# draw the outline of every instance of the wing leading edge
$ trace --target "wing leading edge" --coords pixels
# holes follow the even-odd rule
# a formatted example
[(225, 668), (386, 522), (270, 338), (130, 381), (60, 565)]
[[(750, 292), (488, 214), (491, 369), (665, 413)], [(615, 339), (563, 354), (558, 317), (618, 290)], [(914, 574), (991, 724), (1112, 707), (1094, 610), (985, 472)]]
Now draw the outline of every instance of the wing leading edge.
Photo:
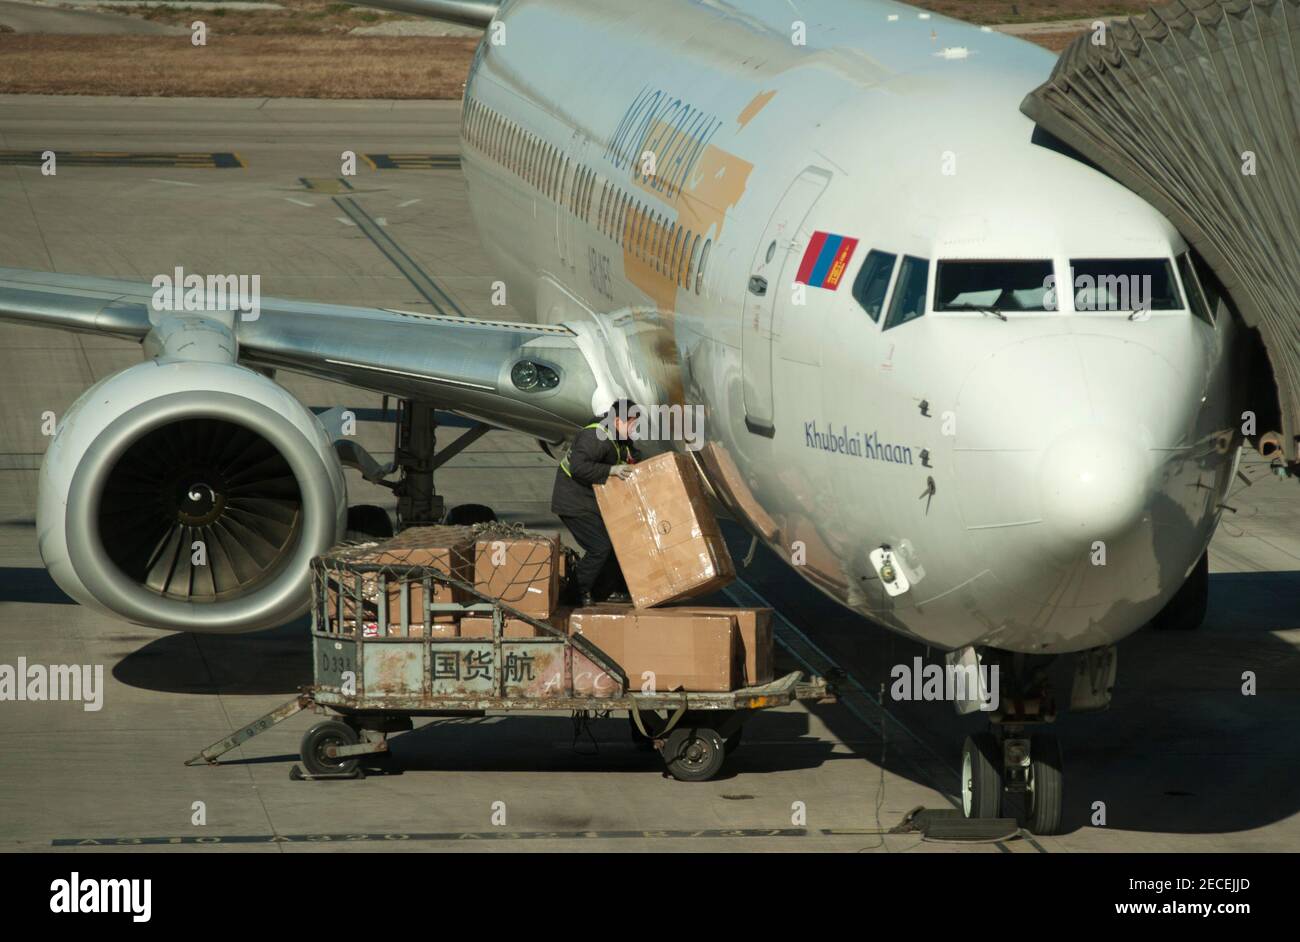
[[(237, 318), (235, 328), (239, 363), (253, 367), (287, 370), (400, 397), (434, 402), (441, 409), (555, 442), (568, 436), (574, 427), (589, 420), (598, 382), (580, 346), (582, 338), (570, 327), (520, 324), (264, 297), (257, 318)], [(154, 288), (141, 282), (0, 268), (0, 321), (145, 341), (158, 319), (151, 307)], [(511, 374), (522, 361), (548, 367), (560, 377), (554, 388), (519, 388)]]

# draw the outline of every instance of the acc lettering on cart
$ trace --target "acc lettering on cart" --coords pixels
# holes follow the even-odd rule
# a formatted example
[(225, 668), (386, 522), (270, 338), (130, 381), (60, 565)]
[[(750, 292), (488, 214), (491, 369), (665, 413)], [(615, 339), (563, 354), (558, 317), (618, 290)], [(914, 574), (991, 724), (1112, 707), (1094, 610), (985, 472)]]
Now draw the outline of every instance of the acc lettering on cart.
[(824, 431), (818, 429), (816, 422), (804, 422), (805, 447), (849, 456), (890, 463), (910, 465), (914, 463), (911, 448), (882, 441), (878, 432), (864, 433), (851, 432), (843, 425), (838, 431), (828, 422)]
[(129, 913), (136, 923), (148, 922), (151, 917), (151, 879), (82, 879), (78, 871), (73, 871), (68, 879), (59, 879), (51, 882), (50, 912), (61, 914)]

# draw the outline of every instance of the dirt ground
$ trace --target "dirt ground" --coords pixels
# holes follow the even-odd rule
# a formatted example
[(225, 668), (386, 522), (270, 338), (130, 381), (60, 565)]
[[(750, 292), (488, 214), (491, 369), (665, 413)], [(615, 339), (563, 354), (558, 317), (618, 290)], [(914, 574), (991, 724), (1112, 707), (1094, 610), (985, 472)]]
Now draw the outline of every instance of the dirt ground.
[[(165, 6), (128, 8), (131, 13), (154, 21), (190, 28), (196, 19), (205, 22), (207, 45), (195, 47), (188, 37), (0, 34), (0, 92), (13, 93), (173, 96), (431, 99), (459, 97), (475, 44), (473, 39), (457, 37), (383, 37), (348, 35), (352, 28), (409, 18), (340, 3), (317, 0), (281, 0), (285, 10), (197, 11)], [(1140, 4), (1102, 0), (923, 0), (917, 5), (977, 23), (1037, 22), (1138, 12)], [(1031, 40), (1060, 52), (1077, 32), (1035, 34)]]
[(0, 91), (8, 93), (52, 94), (88, 94), (155, 97), (292, 97), (334, 99), (459, 99), (476, 42), (472, 39), (423, 37), (404, 38), (260, 35), (232, 36), (195, 48), (187, 37), (129, 36), (60, 36), (7, 34), (0, 38)]

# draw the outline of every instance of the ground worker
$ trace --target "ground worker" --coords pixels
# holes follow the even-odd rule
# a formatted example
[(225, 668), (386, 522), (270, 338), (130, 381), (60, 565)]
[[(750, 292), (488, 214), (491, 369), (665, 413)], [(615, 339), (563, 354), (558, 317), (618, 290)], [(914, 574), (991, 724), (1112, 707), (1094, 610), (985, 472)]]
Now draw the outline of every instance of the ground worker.
[(630, 602), (607, 529), (599, 511), (593, 486), (605, 483), (611, 475), (625, 479), (640, 456), (633, 438), (640, 409), (632, 400), (620, 399), (614, 403), (606, 415), (595, 419), (579, 432), (557, 470), (551, 506), (585, 552), (575, 569), (579, 605), (587, 606), (597, 601)]

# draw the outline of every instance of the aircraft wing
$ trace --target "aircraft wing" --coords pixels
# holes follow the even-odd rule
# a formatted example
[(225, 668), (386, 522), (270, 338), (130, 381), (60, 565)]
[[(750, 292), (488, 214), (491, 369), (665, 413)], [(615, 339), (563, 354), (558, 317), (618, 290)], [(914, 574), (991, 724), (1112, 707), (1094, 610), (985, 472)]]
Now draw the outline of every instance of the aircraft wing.
[[(590, 418), (598, 382), (582, 349), (584, 338), (569, 327), (522, 324), (271, 298), (262, 298), (257, 319), (235, 315), (233, 329), (238, 362), (246, 366), (287, 370), (400, 397), (430, 401), (445, 410), (557, 443)], [(84, 276), (0, 268), (0, 321), (99, 334), (144, 342), (160, 320), (151, 307), (154, 289), (147, 283)], [(538, 366), (551, 371), (538, 381)]]

